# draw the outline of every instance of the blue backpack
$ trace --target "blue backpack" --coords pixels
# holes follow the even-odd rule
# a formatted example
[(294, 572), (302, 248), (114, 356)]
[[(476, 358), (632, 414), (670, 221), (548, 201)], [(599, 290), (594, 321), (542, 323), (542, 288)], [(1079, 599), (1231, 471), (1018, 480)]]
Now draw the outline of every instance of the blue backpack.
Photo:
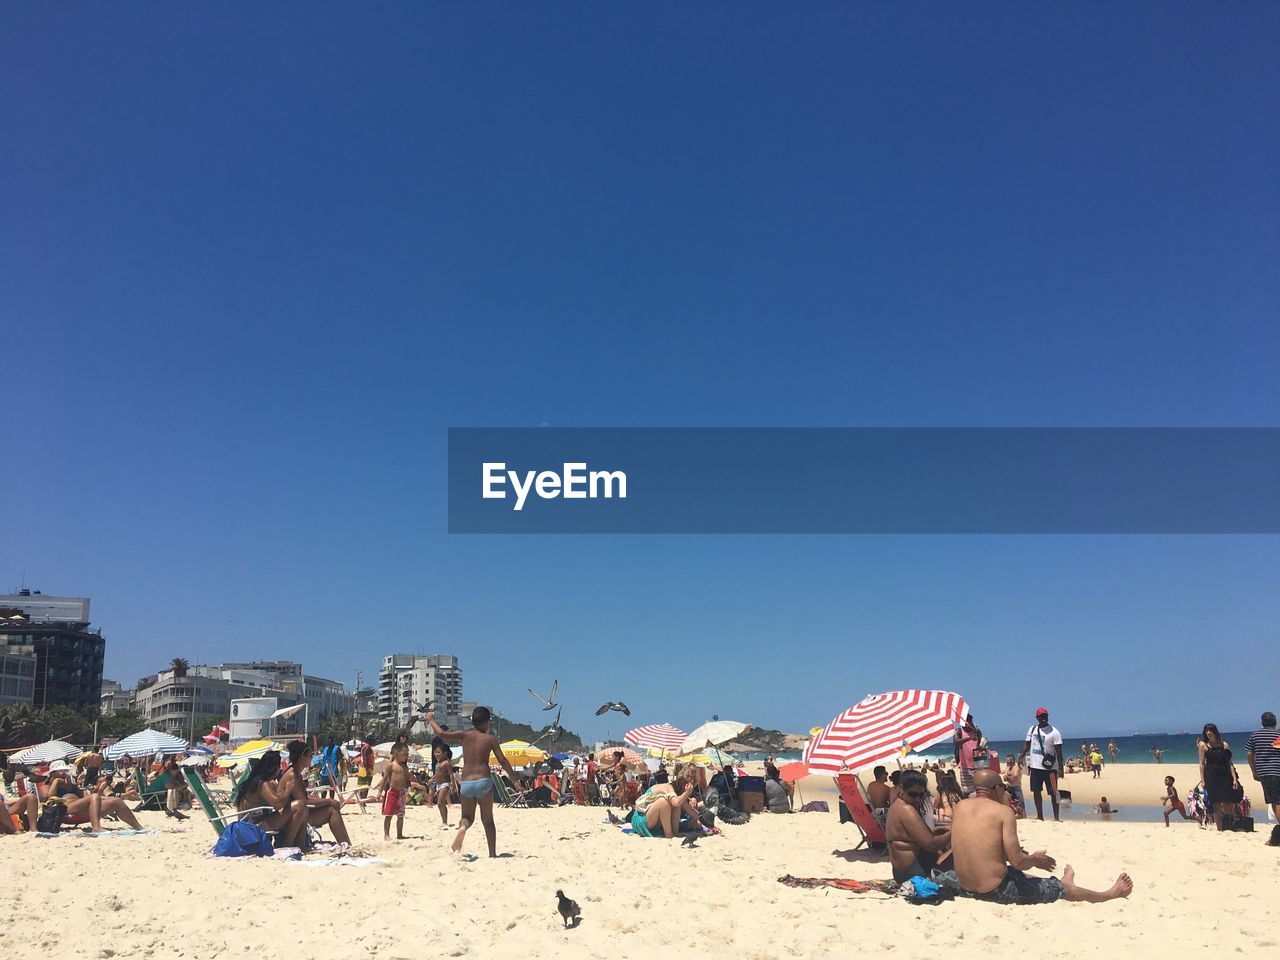
[(213, 851), (214, 855), (220, 857), (263, 856), (272, 856), (274, 852), (270, 837), (257, 825), (242, 820), (229, 824), (224, 830)]

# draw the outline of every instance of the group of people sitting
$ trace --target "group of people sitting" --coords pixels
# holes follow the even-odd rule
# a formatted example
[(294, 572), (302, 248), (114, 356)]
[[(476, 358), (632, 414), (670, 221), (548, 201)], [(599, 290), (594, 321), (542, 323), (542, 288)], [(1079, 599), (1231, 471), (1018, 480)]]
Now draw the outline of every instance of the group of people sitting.
[(42, 774), (2, 762), (4, 794), (0, 802), (3, 806), (3, 813), (0, 817), (0, 833), (38, 832), (41, 809), (55, 806), (60, 807), (59, 825), (87, 825), (95, 832), (101, 830), (103, 819), (116, 819), (135, 829), (142, 828), (129, 805), (129, 796), (122, 790), (118, 793), (112, 777), (98, 775), (99, 768), (92, 774), (59, 760), (52, 762)]
[(1057, 862), (1044, 850), (1028, 853), (1019, 842), (1015, 812), (1009, 803), (1008, 788), (1000, 773), (987, 768), (973, 771), (973, 795), (954, 804), (949, 821), (936, 817), (924, 772), (910, 769), (901, 772), (896, 794), (887, 807), (885, 831), (895, 881), (904, 882), (919, 877), (948, 880), (966, 896), (1003, 904), (1035, 904), (1059, 900), (1100, 902), (1130, 895), (1133, 881), (1123, 872), (1108, 890), (1096, 891), (1077, 885), (1072, 867), (1066, 865), (1062, 877), (1029, 877), (1024, 871), (1033, 868), (1053, 871)]
[(329, 790), (307, 790), (313, 750), (303, 739), (288, 743), (288, 763), (283, 765), (279, 751), (268, 751), (255, 760), (247, 776), (239, 785), (232, 798), (236, 808), (246, 814), (245, 818), (261, 826), (266, 832), (276, 834), (276, 847), (310, 847), (308, 828), (328, 827), (337, 843), (349, 845), (350, 839), (341, 811), (342, 801), (333, 795), (321, 796)]

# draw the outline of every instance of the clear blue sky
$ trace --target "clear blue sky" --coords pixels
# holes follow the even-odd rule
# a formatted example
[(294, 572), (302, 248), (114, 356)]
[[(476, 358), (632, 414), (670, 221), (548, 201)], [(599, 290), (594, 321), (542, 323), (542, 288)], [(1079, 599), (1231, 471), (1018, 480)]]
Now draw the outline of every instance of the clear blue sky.
[(470, 695), (532, 720), (526, 686), (561, 681), (567, 725), (590, 735), (623, 729), (589, 715), (602, 699), (626, 698), (637, 721), (694, 725), (713, 714), (798, 730), (823, 721), (869, 692), (906, 685), (960, 689), (992, 736), (1018, 734), (1043, 702), (1068, 733), (1248, 726), (1275, 698), (1273, 663), (1280, 617), (1280, 541), (1274, 537), (449, 537), (445, 532), (445, 429), (452, 425), (1280, 425), (1280, 57), (1280, 7), (1265, 4), (905, 5), (662, 5), (230, 4), (215, 8), (10, 3), (0, 15), (0, 323), (6, 358), (1, 584), (90, 597), (108, 639), (107, 675), (130, 682), (176, 655), (199, 659), (298, 657), (312, 671), (349, 680), (391, 651), (458, 652)]

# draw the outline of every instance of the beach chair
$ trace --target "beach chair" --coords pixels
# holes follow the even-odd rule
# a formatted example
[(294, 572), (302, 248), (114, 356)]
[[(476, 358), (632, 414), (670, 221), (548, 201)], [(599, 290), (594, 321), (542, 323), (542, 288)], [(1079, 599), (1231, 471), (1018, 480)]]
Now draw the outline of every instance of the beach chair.
[(135, 769), (135, 781), (140, 798), (140, 802), (134, 807), (134, 811), (149, 810), (164, 811), (166, 795), (171, 778), (168, 774), (162, 774), (149, 784), (140, 767)]
[(864, 844), (874, 850), (878, 845), (887, 851), (887, 840), (883, 827), (873, 814), (862, 787), (856, 776), (850, 773), (839, 774), (835, 779), (837, 787), (849, 813), (862, 835), (862, 840), (854, 849), (860, 849)]
[(490, 775), (494, 786), (495, 799), (500, 806), (510, 808), (528, 808), (527, 799), (506, 782), (504, 778), (496, 771), (491, 771)]
[[(228, 814), (223, 814), (217, 802), (209, 793), (206, 785), (194, 768), (190, 767), (181, 768), (183, 776), (196, 801), (207, 817), (219, 838), (227, 825), (240, 819), (250, 813), (258, 811), (274, 811), (273, 807), (265, 806), (254, 807), (244, 810), (234, 810)], [(270, 835), (274, 836), (274, 832), (266, 831)]]

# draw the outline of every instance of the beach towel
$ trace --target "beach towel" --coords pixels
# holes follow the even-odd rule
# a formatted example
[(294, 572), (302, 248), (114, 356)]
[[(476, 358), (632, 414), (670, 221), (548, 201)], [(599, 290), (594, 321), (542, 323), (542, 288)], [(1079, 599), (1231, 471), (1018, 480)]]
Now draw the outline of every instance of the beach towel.
[(89, 830), (76, 831), (78, 830), (61, 831), (57, 833), (37, 832), (36, 837), (44, 839), (49, 839), (82, 836), (101, 838), (130, 837), (153, 834), (158, 831), (147, 829), (129, 829), (95, 831)]
[(826, 801), (819, 800), (817, 801), (811, 801), (806, 803), (801, 807), (799, 812), (816, 812), (829, 813), (829, 807)]
[(787, 886), (809, 889), (824, 888), (833, 888), (858, 893), (879, 892), (896, 896), (899, 886), (894, 880), (873, 880), (863, 881), (847, 878), (809, 878), (786, 875), (777, 880)]

